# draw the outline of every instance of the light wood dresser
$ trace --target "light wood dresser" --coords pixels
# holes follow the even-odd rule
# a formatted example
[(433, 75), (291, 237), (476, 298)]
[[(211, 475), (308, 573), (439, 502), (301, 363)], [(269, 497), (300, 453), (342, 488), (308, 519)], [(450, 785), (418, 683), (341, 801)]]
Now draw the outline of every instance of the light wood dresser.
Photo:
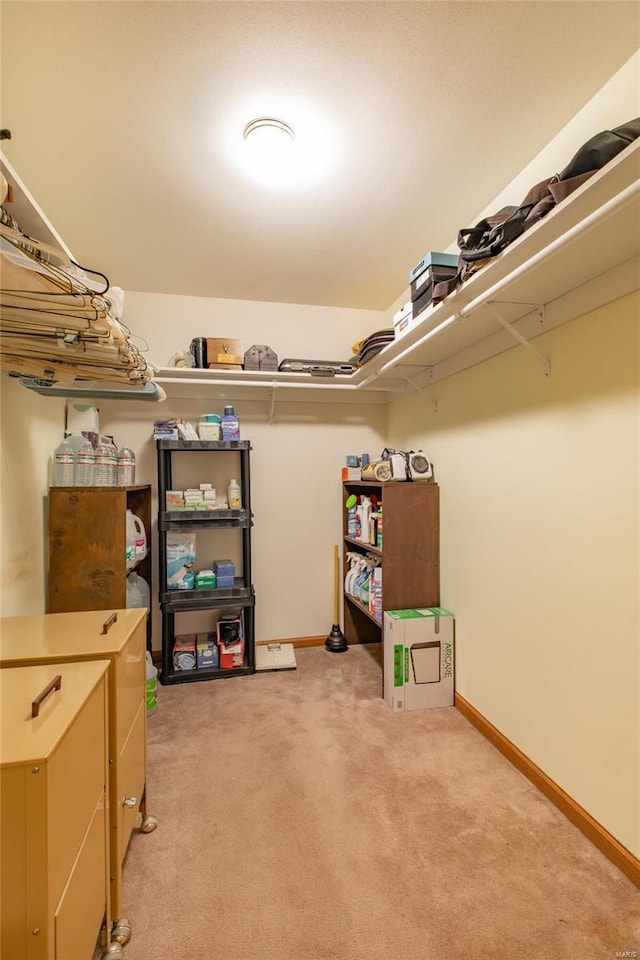
[(0, 619), (0, 668), (15, 668), (30, 664), (58, 664), (101, 659), (108, 661), (107, 681), (109, 698), (108, 726), (110, 867), (110, 904), (114, 927), (106, 936), (122, 944), (130, 938), (130, 925), (122, 916), (122, 867), (128, 844), (139, 813), (142, 814), (141, 831), (151, 833), (157, 822), (146, 812), (146, 700), (145, 696), (146, 608), (125, 610), (72, 612)]
[(103, 922), (110, 923), (108, 864), (109, 849), (106, 789), (108, 706), (107, 677), (109, 662), (99, 661), (23, 667), (0, 673), (1, 896), (0, 955), (8, 960), (90, 960)]

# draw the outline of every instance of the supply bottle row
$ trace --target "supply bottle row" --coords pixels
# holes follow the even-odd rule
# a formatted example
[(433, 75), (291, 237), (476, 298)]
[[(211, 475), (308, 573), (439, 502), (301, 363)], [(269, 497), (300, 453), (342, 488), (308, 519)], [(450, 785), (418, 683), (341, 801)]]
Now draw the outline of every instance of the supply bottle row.
[(219, 496), (217, 491), (210, 482), (200, 483), (198, 488), (194, 487), (181, 490), (167, 490), (165, 496), (165, 503), (166, 511), (175, 512), (204, 511), (226, 509), (238, 510), (242, 509), (242, 502), (240, 486), (235, 478), (231, 478), (227, 487), (227, 497)]
[(380, 558), (372, 555), (348, 552), (346, 556), (349, 565), (344, 584), (345, 593), (359, 603), (366, 607), (372, 617), (378, 622), (382, 622), (382, 579), (383, 573)]
[(111, 437), (100, 436), (70, 435), (59, 444), (53, 454), (53, 486), (130, 486), (135, 484), (136, 457), (132, 449), (125, 447), (118, 450)]
[(347, 513), (347, 536), (366, 544), (382, 549), (383, 537), (383, 508), (376, 495), (369, 496), (365, 495), (358, 496), (351, 494), (346, 501)]

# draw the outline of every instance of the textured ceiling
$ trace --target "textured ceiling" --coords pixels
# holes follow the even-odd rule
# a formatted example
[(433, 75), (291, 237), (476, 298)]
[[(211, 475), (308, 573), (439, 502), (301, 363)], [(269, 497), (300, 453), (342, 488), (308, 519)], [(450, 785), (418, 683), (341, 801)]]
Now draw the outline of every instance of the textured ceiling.
[[(3, 2), (1, 9), (2, 126), (11, 129), (13, 139), (2, 144), (6, 155), (74, 254), (127, 289), (218, 297), (386, 309), (406, 286), (407, 272), (427, 249), (445, 249), (464, 225), (497, 194), (640, 46), (639, 4), (632, 2), (279, 2), (76, 2)], [(274, 190), (249, 179), (235, 160), (246, 121), (263, 114), (282, 116), (311, 144), (313, 160), (307, 182)], [(324, 172), (311, 177), (315, 164)]]

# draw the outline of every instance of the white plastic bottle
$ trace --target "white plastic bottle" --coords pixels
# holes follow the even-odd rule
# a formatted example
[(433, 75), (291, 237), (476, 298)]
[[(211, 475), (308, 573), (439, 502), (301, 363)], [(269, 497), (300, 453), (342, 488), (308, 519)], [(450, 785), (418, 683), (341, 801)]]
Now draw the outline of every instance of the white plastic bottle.
[(94, 478), (96, 457), (93, 446), (89, 440), (85, 439), (79, 446), (76, 454), (75, 469), (75, 486), (79, 486), (84, 487), (93, 486), (95, 482)]
[(142, 601), (141, 605), (150, 610), (150, 587), (146, 580), (134, 571), (131, 575), (135, 575), (137, 579), (137, 583)]
[(136, 560), (136, 527), (133, 518), (132, 510), (127, 509), (126, 516), (126, 534), (125, 547), (126, 569), (131, 570), (135, 566)]
[(145, 528), (141, 519), (130, 511), (126, 511), (131, 514), (131, 516), (135, 531), (135, 562), (136, 564), (145, 558), (147, 553), (147, 541)]
[(108, 457), (108, 481), (107, 485), (112, 486), (116, 486), (118, 483), (118, 452), (115, 445), (112, 441), (107, 444), (109, 456)]
[(366, 542), (369, 542), (370, 521), (371, 509), (372, 504), (370, 498), (363, 495), (360, 503), (357, 509), (357, 516), (360, 522), (359, 526), (360, 530), (358, 538)]
[(150, 589), (148, 583), (133, 569), (127, 577), (126, 586), (126, 604), (127, 608), (150, 608)]
[(111, 456), (108, 443), (99, 442), (97, 446), (95, 452), (94, 485), (99, 486), (110, 486), (111, 468), (110, 462)]
[(54, 452), (53, 462), (54, 464), (53, 474), (55, 486), (73, 486), (75, 468), (73, 447), (67, 439), (64, 439), (58, 446)]
[(241, 509), (241, 497), (240, 488), (235, 478), (232, 478), (229, 483), (228, 488), (228, 505), (230, 509)]
[(117, 486), (130, 486), (135, 484), (135, 477), (136, 461), (134, 451), (127, 447), (123, 447), (118, 451), (117, 460)]

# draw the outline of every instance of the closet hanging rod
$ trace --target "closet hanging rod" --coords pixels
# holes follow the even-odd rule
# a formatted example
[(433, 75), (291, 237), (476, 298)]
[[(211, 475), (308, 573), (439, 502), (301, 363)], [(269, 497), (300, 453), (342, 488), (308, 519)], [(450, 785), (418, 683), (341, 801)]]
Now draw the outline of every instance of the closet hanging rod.
[(78, 381), (65, 384), (58, 382), (51, 383), (35, 378), (20, 378), (21, 385), (42, 396), (47, 396), (65, 398), (79, 398), (111, 400), (129, 400), (153, 402), (163, 402), (166, 398), (166, 393), (156, 382), (152, 380), (139, 387), (96, 381)]

